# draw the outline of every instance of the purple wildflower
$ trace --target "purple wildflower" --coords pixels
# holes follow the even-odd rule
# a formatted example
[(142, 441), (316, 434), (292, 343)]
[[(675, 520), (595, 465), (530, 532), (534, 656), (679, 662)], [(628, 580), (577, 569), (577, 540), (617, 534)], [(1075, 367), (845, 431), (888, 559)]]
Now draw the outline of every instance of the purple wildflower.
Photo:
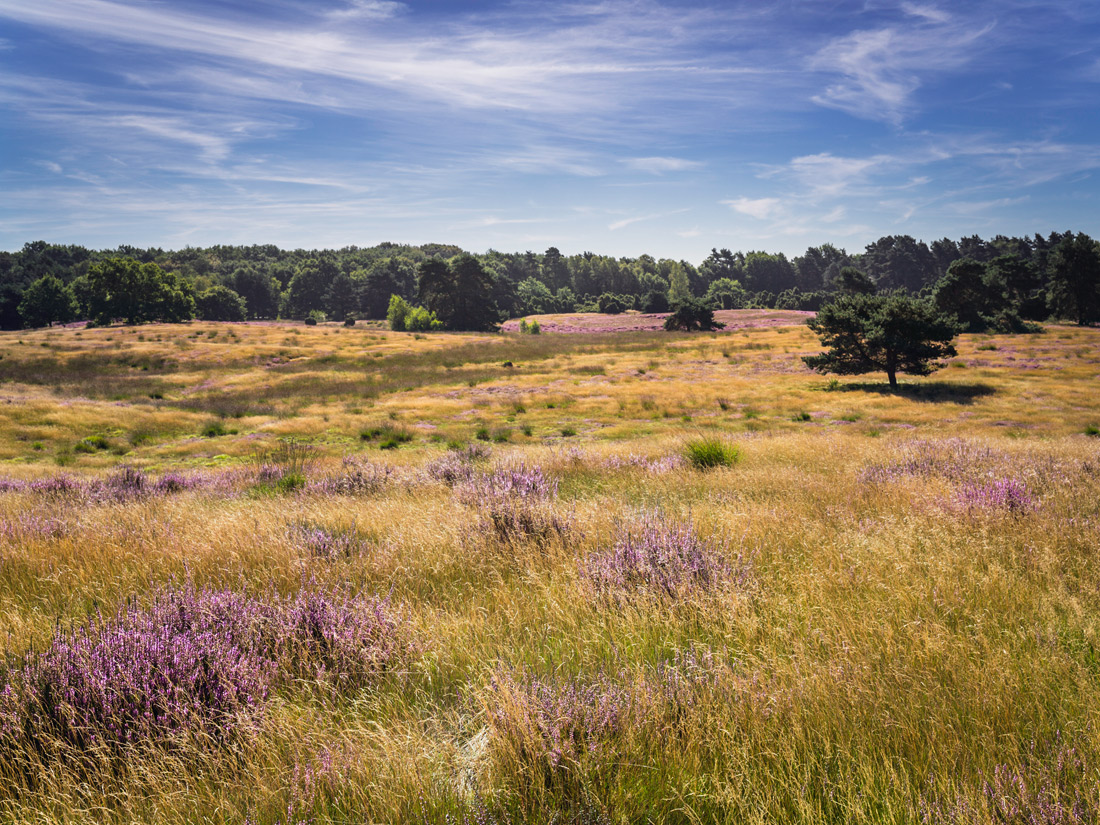
[(659, 514), (645, 513), (636, 522), (621, 526), (614, 544), (610, 549), (592, 554), (580, 563), (581, 578), (598, 599), (619, 602), (642, 598), (675, 600), (695, 591), (713, 591), (727, 583), (746, 584), (749, 573), (747, 565), (741, 564), (735, 570), (726, 562), (719, 548), (701, 538), (689, 525), (666, 522)]
[(976, 514), (987, 512), (1002, 512), (1016, 515), (1029, 513), (1037, 509), (1038, 503), (1023, 483), (1011, 478), (1001, 478), (981, 483), (964, 485), (955, 496), (955, 505), (967, 513)]

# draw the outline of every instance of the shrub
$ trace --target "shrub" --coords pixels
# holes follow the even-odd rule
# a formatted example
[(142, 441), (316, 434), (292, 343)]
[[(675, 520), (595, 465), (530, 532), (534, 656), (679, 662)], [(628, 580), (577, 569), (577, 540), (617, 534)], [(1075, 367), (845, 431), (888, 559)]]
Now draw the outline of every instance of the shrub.
[(484, 708), (499, 766), (523, 783), (519, 790), (528, 807), (543, 807), (548, 792), (566, 800), (577, 802), (585, 798), (585, 768), (615, 772), (618, 761), (616, 746), (630, 731), (632, 705), (630, 692), (606, 679), (564, 681), (523, 676), (517, 677), (499, 670), (493, 677), (484, 698)]
[(210, 438), (224, 436), (228, 432), (223, 423), (219, 419), (208, 423), (202, 428), (201, 433), (202, 437)]
[(687, 459), (693, 467), (699, 470), (707, 470), (719, 467), (732, 466), (740, 461), (741, 451), (739, 447), (714, 437), (705, 437), (690, 441), (686, 444), (685, 451)]
[(1026, 485), (1014, 479), (1008, 478), (1000, 478), (990, 481), (964, 485), (955, 496), (955, 504), (966, 512), (973, 514), (984, 512), (1003, 512), (1013, 514), (1022, 514), (1034, 511), (1038, 507), (1038, 503), (1031, 494)]
[(319, 681), (337, 689), (354, 689), (390, 670), (410, 648), (404, 629), (389, 613), (387, 602), (358, 595), (333, 594), (308, 584), (292, 597), (257, 597), (226, 590), (199, 590), (192, 585), (160, 590), (146, 608), (124, 606), (110, 619), (93, 618), (76, 630), (58, 632), (43, 652), (31, 652), (7, 674), (0, 692), (0, 754), (7, 763), (24, 757), (62, 759), (69, 752), (120, 756), (140, 742), (168, 745), (180, 741), (178, 733), (199, 733), (202, 741), (219, 743), (254, 727), (272, 690), (291, 685), (297, 679)]
[[(675, 600), (692, 592), (715, 590), (734, 576), (717, 546), (700, 538), (690, 525), (668, 522), (659, 513), (645, 513), (636, 521), (620, 525), (614, 544), (610, 549), (590, 555), (581, 564), (581, 577), (589, 589), (598, 599), (618, 603), (642, 598)], [(747, 576), (747, 567), (742, 567), (736, 575), (743, 584)]]
[(710, 305), (703, 301), (689, 298), (681, 301), (674, 305), (672, 313), (665, 319), (664, 326), (665, 331), (712, 331), (724, 328), (725, 324), (714, 321), (713, 310)]
[(253, 460), (256, 465), (256, 482), (252, 490), (259, 493), (268, 492), (290, 493), (305, 489), (308, 475), (315, 461), (314, 450), (310, 445), (291, 439), (285, 439), (274, 449), (258, 452), (253, 455)]
[(363, 496), (376, 494), (392, 479), (393, 469), (387, 465), (376, 464), (357, 457), (346, 456), (343, 460), (341, 474), (322, 479), (310, 485), (310, 490), (330, 495)]
[(366, 441), (378, 440), (380, 449), (389, 450), (396, 449), (399, 445), (413, 441), (414, 437), (413, 433), (404, 427), (387, 422), (361, 431), (360, 439)]
[(477, 509), (480, 516), (480, 530), (483, 535), (492, 537), (506, 544), (511, 544), (529, 539), (542, 540), (563, 536), (567, 531), (567, 525), (548, 505), (557, 496), (558, 484), (544, 474), (540, 468), (519, 464), (514, 466), (499, 469), (487, 475), (475, 475), (455, 488), (460, 501)]
[(111, 446), (109, 441), (103, 435), (93, 435), (83, 438), (74, 445), (73, 450), (79, 453), (93, 453), (97, 451), (101, 451), (108, 450)]

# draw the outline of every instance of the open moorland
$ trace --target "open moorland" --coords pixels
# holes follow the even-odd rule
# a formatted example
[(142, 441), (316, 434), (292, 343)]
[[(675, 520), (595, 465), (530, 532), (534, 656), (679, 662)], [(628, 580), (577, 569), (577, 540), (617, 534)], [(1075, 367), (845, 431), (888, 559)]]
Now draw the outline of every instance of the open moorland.
[(1100, 817), (1100, 329), (1049, 325), (1041, 335), (964, 335), (946, 368), (890, 392), (882, 375), (835, 379), (809, 372), (800, 360), (820, 347), (794, 312), (765, 317), (731, 315), (722, 333), (590, 332), (543, 334), (409, 334), (334, 325), (200, 323), (0, 332), (0, 822), (345, 823), (378, 822), (1089, 823)]

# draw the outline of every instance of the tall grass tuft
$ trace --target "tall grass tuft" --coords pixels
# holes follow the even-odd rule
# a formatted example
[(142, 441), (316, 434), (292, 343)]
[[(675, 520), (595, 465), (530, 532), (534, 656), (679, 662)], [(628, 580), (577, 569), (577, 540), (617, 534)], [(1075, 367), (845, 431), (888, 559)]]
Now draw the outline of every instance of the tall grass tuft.
[(685, 446), (685, 455), (688, 461), (695, 469), (702, 470), (733, 466), (739, 462), (742, 454), (740, 448), (721, 439), (713, 437), (705, 437), (688, 441)]

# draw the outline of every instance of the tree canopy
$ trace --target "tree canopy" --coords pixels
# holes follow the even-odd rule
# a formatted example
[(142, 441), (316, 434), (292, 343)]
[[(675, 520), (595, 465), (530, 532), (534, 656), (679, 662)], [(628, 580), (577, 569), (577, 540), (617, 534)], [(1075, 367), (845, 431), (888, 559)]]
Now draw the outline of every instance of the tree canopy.
[(897, 387), (897, 373), (926, 376), (939, 367), (938, 359), (955, 356), (956, 352), (952, 342), (958, 332), (955, 320), (940, 313), (930, 302), (900, 293), (870, 295), (860, 294), (845, 295), (826, 305), (806, 323), (819, 336), (826, 351), (818, 355), (803, 357), (803, 361), (816, 372), (846, 375), (885, 371), (892, 389)]
[(176, 274), (163, 271), (156, 263), (140, 263), (132, 258), (112, 258), (90, 266), (87, 275), (90, 319), (103, 326), (119, 319), (130, 325), (155, 321), (176, 322), (194, 318), (195, 310), (193, 288)]

